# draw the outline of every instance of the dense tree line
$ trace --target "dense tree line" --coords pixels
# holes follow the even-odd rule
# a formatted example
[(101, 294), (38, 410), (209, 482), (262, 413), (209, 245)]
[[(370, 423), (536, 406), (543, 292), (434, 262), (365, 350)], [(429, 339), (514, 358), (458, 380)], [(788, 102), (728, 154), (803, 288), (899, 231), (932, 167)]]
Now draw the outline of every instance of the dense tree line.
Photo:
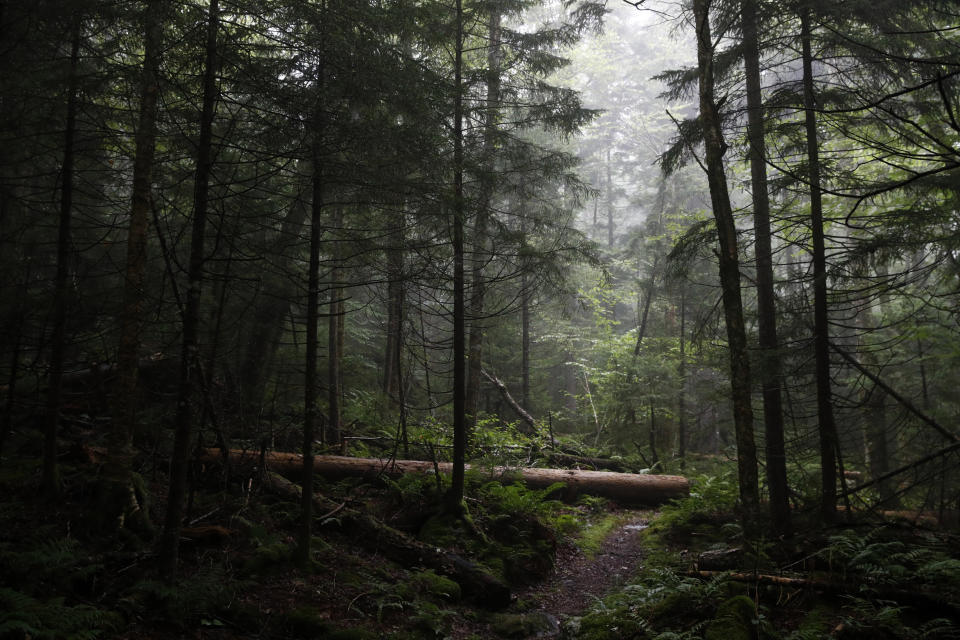
[[(52, 497), (63, 487), (56, 464), (67, 435), (92, 427), (107, 447), (96, 527), (151, 540), (156, 534), (140, 503), (135, 473), (152, 450), (171, 460), (161, 570), (175, 575), (179, 531), (189, 500), (189, 460), (195, 444), (302, 450), (308, 487), (314, 450), (341, 451), (351, 437), (387, 437), (405, 455), (449, 456), (456, 464), (444, 507), (457, 516), (463, 509), (463, 465), (490, 424), (543, 445), (609, 449), (655, 470), (681, 468), (691, 456), (735, 452), (744, 520), (755, 524), (766, 500), (774, 529), (787, 533), (791, 511), (812, 499), (824, 521), (836, 517), (838, 501), (945, 508), (956, 503), (956, 331), (958, 115), (955, 3), (842, 3), (697, 0), (681, 7), (649, 2), (554, 4), (528, 0), (107, 2), (0, 3), (0, 316), (4, 402), (0, 452), (32, 428), (43, 435), (41, 486)], [(313, 502), (305, 491), (299, 557), (309, 562)]]

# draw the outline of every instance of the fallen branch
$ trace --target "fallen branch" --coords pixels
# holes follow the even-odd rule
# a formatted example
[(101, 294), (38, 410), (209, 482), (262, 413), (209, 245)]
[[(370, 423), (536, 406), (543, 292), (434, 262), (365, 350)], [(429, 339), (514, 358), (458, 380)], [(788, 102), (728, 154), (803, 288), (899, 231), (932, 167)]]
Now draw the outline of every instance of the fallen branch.
[[(450, 578), (459, 584), (465, 595), (472, 598), (480, 605), (496, 609), (504, 608), (510, 604), (511, 596), (509, 587), (481, 567), (453, 553), (418, 541), (389, 526), (369, 515), (336, 503), (315, 493), (312, 501), (318, 511), (330, 514), (339, 513), (336, 521), (342, 531), (357, 543), (373, 553), (380, 554), (406, 567), (421, 566), (431, 569)], [(268, 472), (264, 474), (264, 486), (277, 493), (299, 501), (302, 492), (301, 487), (292, 483), (278, 473)]]
[[(689, 482), (685, 477), (677, 476), (619, 473), (603, 471), (557, 469), (495, 467), (483, 470), (490, 474), (491, 479), (507, 483), (520, 480), (530, 488), (544, 489), (558, 482), (566, 485), (566, 497), (571, 499), (582, 494), (602, 496), (630, 505), (657, 505), (689, 495)], [(375, 480), (383, 476), (395, 477), (408, 473), (451, 473), (453, 464), (442, 462), (403, 460), (387, 460), (338, 456), (314, 456), (314, 469), (317, 473), (333, 479), (360, 477)], [(273, 452), (266, 454), (263, 463), (268, 468), (292, 478), (299, 478), (302, 470), (302, 455), (293, 453)], [(235, 462), (260, 463), (260, 453), (235, 450), (230, 452), (230, 459)], [(215, 462), (220, 461), (220, 451), (206, 448), (201, 455), (202, 461)]]

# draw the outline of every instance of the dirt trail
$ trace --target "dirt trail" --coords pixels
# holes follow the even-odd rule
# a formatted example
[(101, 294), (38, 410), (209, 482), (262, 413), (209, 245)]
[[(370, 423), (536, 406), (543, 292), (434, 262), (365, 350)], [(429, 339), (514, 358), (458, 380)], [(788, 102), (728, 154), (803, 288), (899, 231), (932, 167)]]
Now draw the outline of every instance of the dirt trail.
[(630, 578), (635, 572), (642, 559), (642, 545), (639, 532), (647, 526), (654, 514), (649, 511), (640, 511), (635, 513), (608, 535), (595, 555), (589, 557), (577, 548), (568, 548), (561, 551), (552, 574), (525, 592), (518, 594), (518, 598), (534, 601), (539, 609), (559, 618), (582, 613), (599, 598), (609, 593)]
[[(585, 613), (597, 600), (612, 592), (632, 577), (643, 559), (641, 532), (655, 516), (654, 511), (629, 511), (622, 513), (623, 521), (606, 536), (595, 554), (588, 555), (573, 545), (566, 545), (559, 550), (554, 569), (541, 581), (516, 593), (516, 604), (504, 612), (463, 624), (455, 625), (449, 637), (461, 640), (468, 638), (532, 640), (548, 640), (562, 637), (561, 623), (567, 618)], [(501, 625), (504, 619), (511, 620), (506, 629)]]

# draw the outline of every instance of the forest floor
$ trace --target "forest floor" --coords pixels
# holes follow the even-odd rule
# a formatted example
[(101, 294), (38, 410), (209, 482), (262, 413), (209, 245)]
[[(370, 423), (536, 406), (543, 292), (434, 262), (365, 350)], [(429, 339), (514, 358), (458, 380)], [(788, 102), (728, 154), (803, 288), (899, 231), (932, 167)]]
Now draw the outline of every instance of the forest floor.
[[(601, 498), (583, 496), (574, 504), (558, 502), (555, 490), (532, 490), (471, 475), (467, 501), (470, 523), (447, 519), (436, 511), (442, 482), (425, 473), (379, 482), (317, 480), (316, 493), (368, 515), (405, 537), (456, 555), (487, 570), (510, 587), (509, 605), (491, 609), (449, 577), (428, 570), (418, 560), (396, 563), (334, 516), (317, 518), (311, 568), (303, 572), (293, 562), (300, 511), (299, 502), (257, 483), (255, 474), (236, 467), (228, 483), (216, 468), (197, 476), (189, 525), (210, 535), (183, 539), (179, 583), (171, 586), (158, 581), (153, 547), (106, 538), (89, 529), (99, 468), (85, 460), (64, 461), (65, 493), (56, 504), (37, 500), (38, 458), (25, 456), (0, 459), (0, 640), (176, 639), (478, 640), (495, 639), (645, 640), (653, 637), (794, 640), (818, 638), (952, 640), (960, 637), (960, 549), (956, 533), (904, 524), (848, 521), (826, 529), (805, 523), (797, 511), (798, 536), (758, 541), (752, 551), (746, 547), (735, 513), (736, 487), (729, 474), (697, 480), (690, 498), (652, 510), (627, 510)], [(163, 511), (163, 474), (142, 476), (154, 500), (150, 512), (155, 523)]]
[[(542, 580), (519, 591), (514, 604), (504, 615), (494, 617), (494, 622), (465, 622), (454, 626), (449, 637), (453, 640), (469, 638), (499, 638), (498, 634), (513, 631), (522, 637), (544, 639), (563, 637), (564, 623), (571, 618), (581, 615), (602, 598), (626, 584), (641, 565), (644, 556), (641, 532), (657, 514), (650, 510), (636, 511), (624, 510), (616, 512), (613, 529), (597, 542), (595, 549), (586, 549), (568, 542), (558, 547), (554, 568)], [(511, 612), (517, 610), (514, 625), (509, 624)], [(525, 623), (531, 633), (524, 636), (522, 628)]]

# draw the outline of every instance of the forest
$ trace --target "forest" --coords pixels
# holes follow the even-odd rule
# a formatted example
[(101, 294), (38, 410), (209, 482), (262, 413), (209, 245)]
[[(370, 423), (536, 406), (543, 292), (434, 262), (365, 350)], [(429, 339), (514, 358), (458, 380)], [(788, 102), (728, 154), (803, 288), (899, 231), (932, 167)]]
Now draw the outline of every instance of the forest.
[(942, 0), (0, 0), (0, 639), (201, 638), (684, 640), (950, 639), (960, 638), (960, 346), (960, 1)]

